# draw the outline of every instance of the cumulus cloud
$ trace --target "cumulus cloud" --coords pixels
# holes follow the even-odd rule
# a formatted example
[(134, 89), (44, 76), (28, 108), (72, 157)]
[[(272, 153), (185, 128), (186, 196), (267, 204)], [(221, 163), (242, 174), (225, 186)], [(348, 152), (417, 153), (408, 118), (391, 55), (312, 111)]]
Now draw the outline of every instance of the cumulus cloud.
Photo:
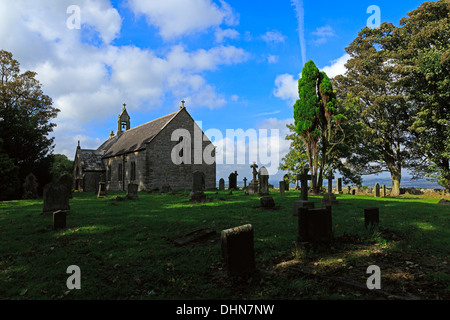
[[(180, 45), (169, 45), (157, 52), (148, 48), (141, 48), (131, 45), (114, 46), (114, 40), (120, 36), (122, 19), (117, 11), (108, 0), (80, 0), (75, 3), (80, 8), (81, 22), (81, 29), (69, 29), (66, 24), (68, 17), (67, 8), (75, 2), (69, 0), (53, 1), (40, 0), (32, 1), (18, 0), (16, 1), (0, 1), (0, 48), (12, 52), (15, 59), (20, 62), (22, 71), (29, 70), (36, 71), (38, 80), (42, 83), (44, 92), (52, 98), (55, 106), (61, 110), (56, 121), (57, 127), (54, 133), (57, 153), (66, 153), (68, 143), (74, 143), (74, 136), (80, 138), (82, 144), (91, 147), (98, 146), (99, 142), (96, 138), (89, 137), (89, 124), (93, 121), (103, 121), (116, 114), (125, 101), (129, 110), (147, 110), (158, 107), (165, 103), (168, 96), (175, 100), (187, 99), (192, 107), (218, 108), (226, 104), (226, 98), (211, 84), (206, 80), (205, 72), (216, 70), (221, 67), (246, 61), (250, 57), (245, 50), (233, 46), (219, 45), (204, 49), (200, 48), (193, 51)], [(172, 31), (161, 24), (160, 31), (165, 30), (168, 35), (179, 35), (223, 23), (231, 25), (237, 23), (238, 17), (229, 5), (222, 1), (219, 6), (207, 0), (179, 1), (180, 6), (188, 2), (197, 16), (208, 12), (219, 17), (216, 23), (212, 20), (205, 25), (186, 24), (187, 28), (176, 28)], [(129, 1), (143, 9), (159, 6), (162, 22), (165, 18), (167, 2), (151, 1)], [(86, 35), (87, 31), (95, 33), (96, 41), (90, 42)], [(227, 32), (224, 36), (233, 37), (233, 32)], [(71, 151), (68, 156), (73, 156)], [(109, 132), (105, 132), (106, 138)]]
[(335, 60), (331, 61), (331, 65), (325, 67), (320, 70), (323, 71), (327, 74), (329, 78), (333, 78), (338, 75), (342, 75), (345, 74), (346, 70), (345, 65), (350, 58), (350, 54), (344, 54), (343, 56)]
[(221, 43), (227, 38), (230, 39), (238, 39), (240, 36), (239, 32), (237, 30), (229, 28), (224, 30), (220, 28), (218, 28), (215, 32), (215, 36), (216, 42)]
[(316, 39), (312, 40), (314, 44), (319, 45), (326, 43), (329, 39), (336, 36), (334, 29), (329, 25), (326, 25), (322, 27), (318, 27), (314, 32), (311, 33), (316, 37), (314, 38)]
[(231, 7), (224, 1), (220, 1), (221, 7), (210, 0), (170, 0), (158, 1), (136, 0), (129, 0), (129, 6), (136, 15), (145, 15), (148, 24), (156, 26), (159, 30), (160, 35), (166, 40), (172, 39), (187, 34), (202, 31), (215, 26), (219, 26), (223, 23), (230, 25), (234, 25), (238, 23), (238, 18)]
[(275, 80), (275, 87), (273, 91), (273, 95), (283, 100), (286, 100), (288, 104), (294, 104), (298, 97), (298, 79), (294, 79), (293, 75), (285, 73), (287, 74), (282, 74), (277, 76)]
[(262, 40), (269, 44), (284, 43), (285, 41), (285, 36), (280, 32), (276, 30), (272, 31), (268, 31), (264, 34), (261, 37)]

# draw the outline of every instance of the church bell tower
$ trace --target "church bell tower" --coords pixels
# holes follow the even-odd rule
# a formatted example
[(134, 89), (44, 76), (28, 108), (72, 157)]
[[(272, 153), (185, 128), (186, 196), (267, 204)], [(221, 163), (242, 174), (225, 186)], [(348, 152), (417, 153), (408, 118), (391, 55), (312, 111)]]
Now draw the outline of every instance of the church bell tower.
[(130, 129), (130, 117), (127, 112), (126, 109), (126, 104), (123, 104), (123, 109), (121, 113), (118, 117), (118, 128), (117, 133), (118, 135), (125, 131)]

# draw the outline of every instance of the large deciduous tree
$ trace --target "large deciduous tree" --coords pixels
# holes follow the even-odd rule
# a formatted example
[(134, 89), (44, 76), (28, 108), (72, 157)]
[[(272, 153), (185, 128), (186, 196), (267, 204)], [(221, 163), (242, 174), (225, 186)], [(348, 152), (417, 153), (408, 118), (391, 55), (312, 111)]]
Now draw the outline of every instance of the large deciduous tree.
[(392, 184), (392, 195), (399, 195), (402, 172), (402, 168), (407, 167), (410, 159), (407, 143), (410, 137), (408, 127), (411, 123), (411, 118), (409, 114), (409, 105), (405, 97), (405, 90), (399, 83), (399, 74), (395, 71), (396, 66), (393, 53), (390, 49), (395, 39), (392, 35), (396, 27), (389, 23), (383, 23), (379, 28), (373, 29), (367, 27), (362, 30), (346, 50), (350, 57), (346, 65), (347, 70), (345, 75), (334, 78), (346, 92), (344, 103), (354, 106), (358, 113), (357, 120), (361, 125), (359, 144), (356, 152), (351, 159), (365, 170), (364, 174), (378, 173), (384, 171), (390, 171)]
[(402, 75), (399, 81), (406, 90), (411, 109), (410, 115), (412, 119), (410, 129), (413, 135), (410, 145), (410, 151), (415, 157), (414, 172), (417, 177), (428, 177), (450, 190), (450, 1), (446, 0), (426, 2), (413, 11), (400, 21), (400, 27), (396, 28), (390, 50), (395, 53), (394, 57), (398, 73)]
[(49, 137), (48, 134), (53, 131), (55, 124), (50, 121), (56, 117), (59, 110), (52, 106), (52, 99), (42, 92), (40, 83), (36, 78), (36, 73), (29, 71), (20, 74), (19, 62), (15, 60), (10, 52), (0, 50), (0, 137), (3, 141), (3, 150), (13, 162), (14, 165), (19, 168), (19, 175), (20, 181), (24, 181), (25, 178), (29, 173), (42, 167), (42, 162), (45, 162), (45, 158), (52, 152), (54, 138)]

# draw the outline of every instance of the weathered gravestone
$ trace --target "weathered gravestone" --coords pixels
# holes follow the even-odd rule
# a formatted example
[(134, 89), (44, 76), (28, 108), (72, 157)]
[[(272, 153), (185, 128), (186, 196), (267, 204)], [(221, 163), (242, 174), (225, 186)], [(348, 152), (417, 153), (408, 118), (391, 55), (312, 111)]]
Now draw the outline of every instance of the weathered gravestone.
[(259, 182), (258, 189), (258, 193), (260, 196), (264, 196), (269, 195), (269, 174), (267, 169), (263, 166), (264, 167), (261, 167), (258, 173)]
[(386, 197), (386, 185), (383, 185), (381, 189), (381, 197)]
[(224, 190), (225, 188), (225, 183), (223, 178), (222, 177), (219, 181), (219, 190)]
[(128, 188), (126, 197), (128, 198), (126, 199), (137, 199), (138, 197), (138, 184), (128, 184)]
[(253, 178), (250, 183), (248, 187), (248, 190), (250, 194), (256, 194), (258, 191), (258, 185), (259, 183), (257, 177), (258, 172), (257, 172), (256, 168), (258, 168), (258, 166), (254, 161), (253, 163), (250, 167), (252, 168), (252, 172)]
[(275, 207), (275, 203), (273, 198), (271, 197), (263, 197), (261, 198), (260, 199), (260, 204), (262, 208), (273, 208)]
[(334, 178), (334, 177), (331, 171), (327, 177), (328, 181), (328, 193), (323, 196), (322, 202), (325, 206), (339, 203), (332, 191), (332, 181)]
[(192, 191), (190, 195), (191, 197), (191, 201), (200, 202), (204, 201), (206, 200), (206, 196), (203, 191), (205, 186), (205, 176), (203, 172), (199, 171), (194, 171), (193, 174)]
[(328, 242), (332, 240), (332, 216), (331, 205), (324, 208), (312, 209), (305, 207), (298, 209), (298, 242), (311, 242), (315, 243)]
[(352, 189), (352, 195), (356, 195), (356, 189)]
[(445, 199), (439, 199), (441, 200), (437, 203), (440, 205), (450, 205), (450, 201)]
[(247, 187), (247, 179), (245, 176), (243, 180), (244, 182), (244, 189), (248, 188)]
[(283, 180), (285, 184), (285, 191), (289, 191), (289, 183), (290, 185), (289, 181), (290, 182), (289, 176), (290, 175), (286, 174), (283, 176)]
[(67, 228), (66, 227), (66, 221), (67, 211), (63, 210), (60, 210), (53, 212), (53, 228), (54, 230)]
[(23, 199), (37, 199), (38, 197), (38, 193), (37, 189), (38, 185), (36, 176), (34, 174), (30, 173), (26, 176), (24, 184), (23, 185)]
[(251, 224), (245, 225), (221, 231), (221, 252), (226, 264), (229, 274), (235, 276), (243, 276), (251, 274), (256, 270), (255, 261), (254, 249), (253, 228)]
[(281, 195), (284, 195), (285, 193), (285, 183), (284, 181), (280, 181), (279, 184), (279, 191)]
[(379, 208), (377, 207), (371, 207), (373, 208), (368, 208), (364, 209), (364, 216), (365, 224), (365, 228), (371, 230), (376, 229), (379, 224)]
[(298, 209), (302, 207), (306, 207), (312, 209), (314, 208), (314, 202), (310, 201), (308, 201), (308, 180), (311, 180), (311, 175), (308, 175), (308, 169), (305, 169), (302, 174), (297, 177), (301, 182), (301, 191), (300, 200), (298, 200), (294, 201), (293, 211), (292, 212), (293, 216), (297, 216), (298, 214)]
[(230, 174), (229, 177), (229, 190), (237, 189), (237, 178), (238, 174), (236, 170), (235, 172)]
[(375, 197), (380, 197), (380, 187), (379, 183), (376, 183), (374, 188), (375, 192)]
[(67, 189), (69, 192), (69, 198), (72, 198), (72, 190), (74, 185), (74, 181), (72, 175), (68, 174), (64, 174), (60, 176), (59, 181), (61, 184), (65, 185)]
[(337, 178), (337, 190), (338, 194), (343, 194), (342, 187), (342, 178)]
[(99, 182), (97, 197), (98, 198), (105, 198), (107, 196), (106, 189), (106, 183), (104, 182)]
[(62, 184), (58, 182), (53, 182), (48, 184), (44, 187), (43, 198), (43, 210), (42, 214), (53, 214), (53, 212), (60, 210), (70, 210), (69, 201), (69, 192), (66, 187)]

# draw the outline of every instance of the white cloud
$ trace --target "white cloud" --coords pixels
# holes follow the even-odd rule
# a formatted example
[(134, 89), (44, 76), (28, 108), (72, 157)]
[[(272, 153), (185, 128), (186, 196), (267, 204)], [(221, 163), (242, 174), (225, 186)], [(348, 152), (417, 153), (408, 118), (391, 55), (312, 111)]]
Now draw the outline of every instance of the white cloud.
[(274, 44), (279, 43), (284, 43), (285, 41), (285, 36), (280, 32), (276, 30), (274, 31), (268, 31), (264, 34), (261, 37), (262, 40), (269, 44), (272, 43)]
[(236, 25), (238, 21), (238, 17), (230, 6), (225, 1), (221, 1), (220, 7), (210, 0), (170, 0), (158, 1), (136, 0), (129, 0), (129, 5), (133, 12), (137, 15), (143, 14), (146, 18), (148, 24), (156, 26), (159, 30), (160, 35), (167, 40), (175, 38), (184, 35), (203, 31), (214, 26), (219, 26), (224, 23), (228, 25)]
[(320, 45), (326, 43), (329, 39), (336, 36), (334, 29), (329, 25), (325, 25), (325, 26), (316, 28), (316, 31), (312, 32), (312, 34), (316, 37), (313, 41), (316, 45)]
[(343, 56), (335, 60), (331, 61), (331, 65), (325, 67), (320, 70), (325, 72), (329, 78), (333, 78), (338, 75), (342, 75), (345, 74), (346, 70), (345, 65), (350, 58), (350, 55), (346, 54), (343, 55)]
[(215, 36), (216, 42), (221, 43), (227, 38), (232, 39), (238, 39), (240, 36), (239, 32), (237, 30), (233, 29), (226, 29), (224, 30), (220, 28), (218, 28), (215, 32)]
[(286, 100), (288, 104), (294, 104), (297, 99), (299, 98), (298, 93), (298, 78), (296, 81), (291, 74), (281, 74), (276, 77), (275, 82), (275, 88), (273, 92), (274, 96), (275, 96), (283, 100)]
[(267, 56), (267, 60), (269, 64), (273, 64), (278, 62), (279, 60), (279, 56), (275, 55), (268, 54), (270, 55)]

